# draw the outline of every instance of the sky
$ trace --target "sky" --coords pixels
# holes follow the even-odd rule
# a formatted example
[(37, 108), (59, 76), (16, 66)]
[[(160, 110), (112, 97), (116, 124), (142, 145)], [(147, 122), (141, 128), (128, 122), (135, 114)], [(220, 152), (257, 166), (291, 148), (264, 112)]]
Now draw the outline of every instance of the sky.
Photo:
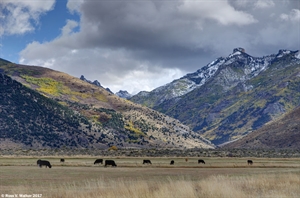
[(185, 75), (196, 71), (219, 57), (227, 57), (235, 47), (243, 47), (249, 55), (260, 57), (276, 53), (281, 49), (300, 50), (300, 0), (96, 0), (0, 0), (0, 57), (15, 63), (30, 65), (42, 66), (67, 73), (78, 78), (82, 75), (91, 81), (98, 80), (104, 88), (109, 88), (114, 92), (126, 90), (133, 95), (141, 91), (150, 91)]

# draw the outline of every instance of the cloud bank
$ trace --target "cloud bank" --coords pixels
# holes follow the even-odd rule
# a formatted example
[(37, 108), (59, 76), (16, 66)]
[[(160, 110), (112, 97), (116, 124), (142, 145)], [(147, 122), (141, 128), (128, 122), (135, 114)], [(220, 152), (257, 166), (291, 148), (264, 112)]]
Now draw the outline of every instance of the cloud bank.
[[(66, 5), (70, 13), (80, 15), (80, 21), (66, 20), (65, 26), (61, 28), (61, 32), (55, 39), (45, 42), (34, 41), (28, 44), (26, 48), (20, 52), (20, 63), (25, 64), (46, 66), (78, 77), (82, 75), (91, 80), (99, 80), (103, 86), (108, 87), (115, 92), (121, 89), (134, 93), (143, 90), (149, 91), (184, 75), (188, 72), (193, 72), (220, 56), (226, 56), (231, 53), (234, 47), (243, 47), (250, 55), (259, 56), (275, 53), (280, 49), (286, 49), (297, 50), (300, 45), (300, 2), (291, 0), (280, 1), (264, 0), (232, 0), (202, 1), (179, 0), (165, 1), (148, 0), (140, 1), (125, 0), (119, 1), (69, 0)], [(24, 12), (24, 19), (18, 19), (30, 22), (19, 30), (20, 34), (25, 31), (33, 31), (34, 23), (38, 23), (39, 16), (52, 9), (55, 1), (46, 1), (48, 5), (24, 5), (26, 9), (17, 12)], [(18, 24), (17, 20), (10, 22), (8, 19), (5, 23), (6, 27), (13, 23)], [(6, 34), (18, 34), (17, 30), (10, 29)], [(11, 3), (6, 9), (17, 5)], [(12, 17), (13, 11), (8, 11)]]

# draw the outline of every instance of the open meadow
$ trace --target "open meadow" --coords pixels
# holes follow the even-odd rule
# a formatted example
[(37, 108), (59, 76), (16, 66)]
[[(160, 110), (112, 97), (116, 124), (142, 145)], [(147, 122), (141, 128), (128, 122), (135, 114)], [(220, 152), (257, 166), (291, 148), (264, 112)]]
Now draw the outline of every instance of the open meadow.
[[(74, 198), (85, 197), (147, 197), (151, 198), (158, 197), (239, 197), (299, 197), (300, 191), (300, 158), (245, 158), (223, 157), (202, 157), (206, 164), (198, 164), (198, 158), (193, 157), (188, 159), (177, 157), (150, 157), (146, 158), (138, 157), (104, 157), (80, 156), (72, 157), (48, 156), (40, 157), (40, 159), (47, 160), (51, 163), (52, 168), (40, 168), (36, 165), (39, 158), (26, 156), (0, 156), (0, 196), (5, 197), (19, 197), (23, 196), (32, 197), (70, 197)], [(111, 159), (116, 162), (117, 167), (104, 167), (104, 164), (93, 165), (96, 158)], [(151, 160), (152, 164), (143, 164), (143, 159), (147, 159)], [(253, 165), (246, 164), (248, 159), (253, 160)], [(174, 160), (175, 164), (170, 166), (170, 160)], [(66, 162), (60, 162), (60, 158), (64, 158)]]

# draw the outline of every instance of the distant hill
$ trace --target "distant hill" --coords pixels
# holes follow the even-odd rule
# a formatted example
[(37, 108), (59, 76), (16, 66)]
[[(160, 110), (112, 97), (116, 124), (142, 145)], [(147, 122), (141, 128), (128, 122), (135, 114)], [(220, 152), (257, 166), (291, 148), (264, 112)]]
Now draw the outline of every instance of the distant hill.
[(297, 108), (280, 119), (272, 122), (273, 123), (268, 124), (238, 140), (227, 144), (222, 147), (226, 148), (237, 148), (258, 149), (262, 148), (267, 149), (280, 149), (284, 148), (295, 149), (300, 149), (300, 107)]
[(148, 148), (214, 148), (214, 145), (178, 121), (154, 110), (138, 105), (114, 95), (103, 88), (61, 72), (42, 67), (13, 64), (8, 62), (0, 65), (2, 98), (0, 104), (3, 116), (0, 120), (0, 148), (12, 147), (49, 148), (72, 147), (81, 148), (107, 148), (113, 146), (121, 147)]
[(237, 48), (227, 57), (220, 57), (193, 73), (188, 74), (183, 77), (149, 92), (141, 92), (130, 99), (131, 101), (145, 105), (168, 115), (179, 120), (190, 127), (194, 131), (202, 135), (217, 145), (230, 141), (235, 140), (263, 126), (267, 123), (291, 111), (300, 105), (300, 51), (281, 50), (277, 53), (262, 57), (254, 57), (247, 54), (243, 48)]

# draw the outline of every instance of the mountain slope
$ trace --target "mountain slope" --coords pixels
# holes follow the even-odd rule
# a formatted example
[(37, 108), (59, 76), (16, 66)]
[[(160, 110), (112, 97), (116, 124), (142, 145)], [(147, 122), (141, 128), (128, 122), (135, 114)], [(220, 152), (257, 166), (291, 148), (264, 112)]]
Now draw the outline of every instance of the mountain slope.
[[(250, 132), (259, 128), (268, 122), (279, 117), (285, 113), (300, 105), (299, 89), (300, 59), (299, 51), (280, 50), (278, 54), (259, 58), (252, 57), (239, 48), (234, 50), (234, 53), (225, 58), (219, 58), (193, 74), (189, 74), (180, 79), (191, 80), (198, 83), (195, 88), (183, 95), (155, 103), (153, 108), (179, 120), (190, 127), (195, 131), (203, 135), (215, 144), (219, 144), (236, 139)], [(161, 92), (159, 97), (165, 93), (169, 93), (176, 90), (164, 89), (160, 87)], [(169, 84), (175, 85), (176, 80)], [(172, 87), (168, 84), (166, 87)], [(148, 102), (142, 102), (144, 105)], [(134, 97), (132, 101), (136, 101)]]
[(282, 118), (264, 126), (240, 139), (231, 143), (224, 145), (224, 148), (244, 148), (257, 149), (262, 148), (271, 149), (269, 148), (275, 149), (284, 148), (284, 149), (288, 148), (293, 149), (300, 149), (300, 106), (290, 113), (289, 113)]
[[(13, 79), (34, 90), (73, 112), (73, 114), (78, 115), (83, 118), (85, 118), (84, 122), (79, 122), (80, 126), (76, 126), (76, 130), (79, 130), (83, 137), (89, 141), (82, 147), (108, 147), (114, 145), (121, 147), (143, 147), (147, 148), (152, 147), (161, 147), (190, 148), (194, 147), (213, 148), (211, 143), (176, 120), (167, 116), (118, 97), (101, 87), (89, 83), (64, 73), (41, 67), (20, 65), (10, 63), (0, 66), (2, 73), (8, 75)], [(36, 138), (34, 133), (32, 139)], [(22, 122), (20, 119), (16, 122)], [(0, 133), (5, 133), (1, 130)], [(16, 139), (9, 139), (13, 141)], [(69, 145), (61, 144), (65, 146)]]
[[(63, 146), (74, 147), (89, 147), (90, 143), (81, 128), (83, 122), (87, 122), (86, 118), (76, 114), (72, 111), (53, 100), (49, 99), (13, 80), (9, 77), (0, 73), (0, 140), (0, 148), (13, 146), (14, 147), (55, 148)], [(102, 145), (97, 145), (101, 147)]]

